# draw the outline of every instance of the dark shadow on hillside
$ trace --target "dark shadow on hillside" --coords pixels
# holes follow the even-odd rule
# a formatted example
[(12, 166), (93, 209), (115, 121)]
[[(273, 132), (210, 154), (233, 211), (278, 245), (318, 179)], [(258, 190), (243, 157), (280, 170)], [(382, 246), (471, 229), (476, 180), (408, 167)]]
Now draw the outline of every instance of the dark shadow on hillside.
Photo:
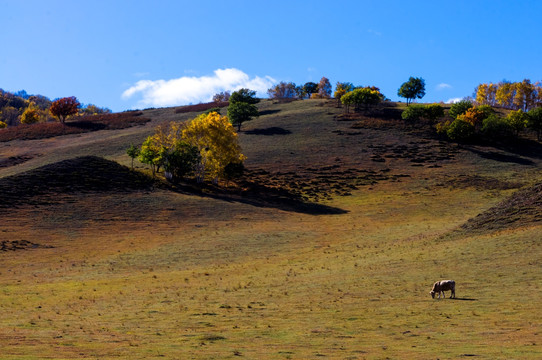
[(275, 114), (280, 112), (282, 110), (278, 109), (275, 109), (277, 110), (265, 110), (259, 111), (259, 115), (261, 116)]
[(268, 136), (279, 135), (286, 135), (291, 134), (291, 131), (278, 127), (269, 127), (271, 128), (257, 129), (256, 129), (245, 131), (245, 134), (254, 135), (264, 135)]
[(150, 191), (153, 187), (153, 179), (141, 173), (112, 161), (93, 156), (85, 156), (66, 160), (44, 166), (30, 171), (0, 179), (0, 211), (27, 204), (36, 205), (58, 203), (64, 195), (78, 193), (96, 193), (111, 192), (122, 193), (136, 191)]
[[(478, 144), (495, 148), (495, 149), (505, 151), (509, 153), (514, 154), (520, 157), (525, 157), (535, 159), (542, 159), (542, 143), (538, 142), (534, 140), (523, 138), (510, 138), (506, 139), (502, 139), (499, 141), (489, 141), (486, 139), (479, 139)], [(476, 152), (476, 150), (468, 146), (467, 145), (466, 149), (471, 151)]]
[(102, 130), (107, 128), (107, 125), (103, 123), (94, 122), (90, 121), (73, 121), (75, 122), (70, 122), (66, 123), (66, 126), (69, 127), (81, 129), (88, 131), (95, 131)]
[(269, 188), (256, 184), (252, 184), (247, 187), (247, 184), (243, 184), (244, 191), (232, 190), (227, 190), (206, 184), (183, 183), (175, 185), (163, 184), (168, 190), (183, 194), (195, 195), (219, 200), (229, 202), (236, 202), (264, 208), (274, 208), (290, 212), (294, 212), (312, 215), (339, 215), (348, 213), (348, 211), (338, 208), (316, 203), (306, 202), (287, 192)]
[(511, 163), (515, 163), (521, 165), (536, 165), (533, 161), (519, 156), (500, 153), (493, 151), (484, 151), (472, 148), (467, 149), (483, 158), (501, 162)]

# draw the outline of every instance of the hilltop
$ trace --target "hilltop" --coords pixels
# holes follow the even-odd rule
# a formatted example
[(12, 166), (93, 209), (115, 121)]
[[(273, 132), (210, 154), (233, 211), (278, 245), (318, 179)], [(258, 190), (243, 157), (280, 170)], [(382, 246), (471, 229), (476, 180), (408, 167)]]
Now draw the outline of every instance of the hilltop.
[[(144, 110), (138, 117), (149, 120), (120, 129), (102, 129), (33, 140), (13, 140), (0, 143), (0, 194), (2, 221), (0, 232), (0, 283), (4, 294), (0, 299), (0, 347), (7, 358), (172, 358), (219, 359), (396, 358), (455, 358), (475, 356), (494, 358), (538, 358), (542, 353), (538, 340), (542, 320), (536, 309), (540, 295), (540, 190), (542, 158), (539, 144), (528, 138), (526, 144), (457, 144), (437, 137), (427, 124), (410, 124), (398, 118), (405, 104), (389, 103), (370, 112), (345, 116), (335, 101), (309, 100), (286, 102), (265, 100), (258, 104), (260, 117), (243, 124), (239, 137), (248, 172), (233, 184), (199, 186), (190, 182), (175, 186), (151, 178), (147, 166), (137, 163), (134, 172), (125, 149), (131, 144), (140, 144), (161, 123), (191, 119), (200, 113), (200, 108), (168, 108)], [(458, 300), (432, 300), (428, 293), (433, 282), (443, 278), (456, 279)]]

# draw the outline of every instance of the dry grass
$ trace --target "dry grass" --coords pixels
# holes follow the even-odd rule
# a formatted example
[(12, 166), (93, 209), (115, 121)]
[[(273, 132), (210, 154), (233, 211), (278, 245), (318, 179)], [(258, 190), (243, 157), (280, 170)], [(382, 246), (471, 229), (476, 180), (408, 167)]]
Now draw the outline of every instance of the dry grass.
[[(474, 233), (452, 231), (513, 193), (518, 179), (524, 184), (539, 180), (540, 159), (532, 157), (533, 165), (487, 159), (469, 150), (446, 145), (399, 130), (351, 129), (351, 123), (332, 120), (340, 110), (312, 100), (285, 104), (262, 103), (263, 116), (247, 124), (241, 138), (250, 170), (258, 173), (258, 182), (283, 188), (289, 182), (309, 182), (327, 176), (331, 185), (357, 184), (347, 197), (315, 186), (300, 189), (300, 197), (316, 191), (321, 205), (344, 210), (338, 215), (318, 215), (202, 194), (190, 194), (158, 189), (152, 191), (72, 193), (55, 203), (22, 206), (4, 215), (0, 235), (2, 239), (40, 244), (40, 248), (0, 252), (0, 337), (1, 359), (79, 358), (284, 359), (328, 358), (333, 359), (425, 358), (541, 358), (542, 350), (539, 341), (542, 320), (538, 307), (542, 281), (539, 221), (518, 228)], [(126, 129), (108, 140), (109, 147), (98, 151), (90, 136), (82, 140), (89, 155), (105, 154), (128, 163), (120, 148), (151, 129)], [(428, 293), (433, 281), (448, 277), (457, 280), (457, 300), (432, 300)], [(174, 116), (174, 109), (147, 111), (154, 124)], [(17, 167), (56, 160), (61, 147)], [(264, 135), (248, 131), (273, 127), (289, 131), (283, 135)], [(365, 184), (365, 170), (387, 175)], [(492, 180), (490, 188), (482, 188), (480, 178)], [(434, 160), (445, 150), (450, 158)], [(401, 145), (406, 147), (400, 156), (394, 156)], [(351, 167), (350, 179), (341, 179)], [(376, 154), (385, 161), (373, 161)]]

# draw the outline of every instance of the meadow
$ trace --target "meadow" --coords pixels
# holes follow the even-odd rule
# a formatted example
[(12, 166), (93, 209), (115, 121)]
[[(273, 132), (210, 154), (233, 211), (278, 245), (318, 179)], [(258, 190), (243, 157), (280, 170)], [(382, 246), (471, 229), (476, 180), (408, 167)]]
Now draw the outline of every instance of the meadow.
[[(309, 100), (279, 103), (267, 99), (258, 104), (262, 116), (244, 124), (239, 138), (246, 158), (246, 181), (255, 191), (239, 194), (224, 187), (200, 192), (147, 182), (148, 169), (139, 163), (133, 173), (125, 149), (132, 143), (139, 144), (161, 122), (193, 118), (197, 113), (172, 108), (144, 110), (142, 116), (151, 120), (123, 129), (107, 129), (34, 140), (0, 142), (0, 217), (0, 314), (0, 359), (386, 359), (537, 359), (542, 358), (540, 298), (542, 294), (540, 191), (542, 155), (535, 143), (529, 152), (487, 145), (455, 144), (434, 137), (423, 127), (408, 125), (393, 117), (404, 105), (390, 104), (368, 117), (346, 117), (333, 101)], [(432, 299), (429, 292), (435, 280), (455, 279), (457, 299)], [(515, 201), (519, 190), (527, 200)]]

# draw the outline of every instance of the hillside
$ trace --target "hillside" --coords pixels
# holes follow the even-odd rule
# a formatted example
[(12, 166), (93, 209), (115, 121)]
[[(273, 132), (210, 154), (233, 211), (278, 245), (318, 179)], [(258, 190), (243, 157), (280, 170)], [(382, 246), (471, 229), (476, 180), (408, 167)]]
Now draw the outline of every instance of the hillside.
[[(389, 104), (369, 114), (347, 116), (332, 102), (309, 100), (280, 103), (266, 100), (258, 104), (261, 116), (243, 125), (240, 137), (248, 173), (234, 186), (173, 186), (150, 182), (149, 177), (130, 170), (131, 161), (124, 151), (131, 143), (140, 144), (155, 126), (167, 121), (191, 119), (199, 113), (176, 108), (144, 110), (142, 116), (150, 121), (123, 129), (106, 129), (34, 140), (14, 140), (0, 143), (0, 263), (0, 311), (0, 346), (3, 358), (103, 358), (283, 359), (458, 358), (468, 357), (537, 359), (542, 356), (539, 338), (542, 320), (537, 307), (542, 293), (540, 193), (542, 157), (537, 143), (529, 142), (530, 148), (450, 143), (433, 136), (426, 127), (397, 120), (402, 104)], [(451, 277), (457, 284), (457, 300), (433, 300), (429, 294), (433, 281)], [(145, 166), (136, 163), (136, 171), (149, 172)]]

